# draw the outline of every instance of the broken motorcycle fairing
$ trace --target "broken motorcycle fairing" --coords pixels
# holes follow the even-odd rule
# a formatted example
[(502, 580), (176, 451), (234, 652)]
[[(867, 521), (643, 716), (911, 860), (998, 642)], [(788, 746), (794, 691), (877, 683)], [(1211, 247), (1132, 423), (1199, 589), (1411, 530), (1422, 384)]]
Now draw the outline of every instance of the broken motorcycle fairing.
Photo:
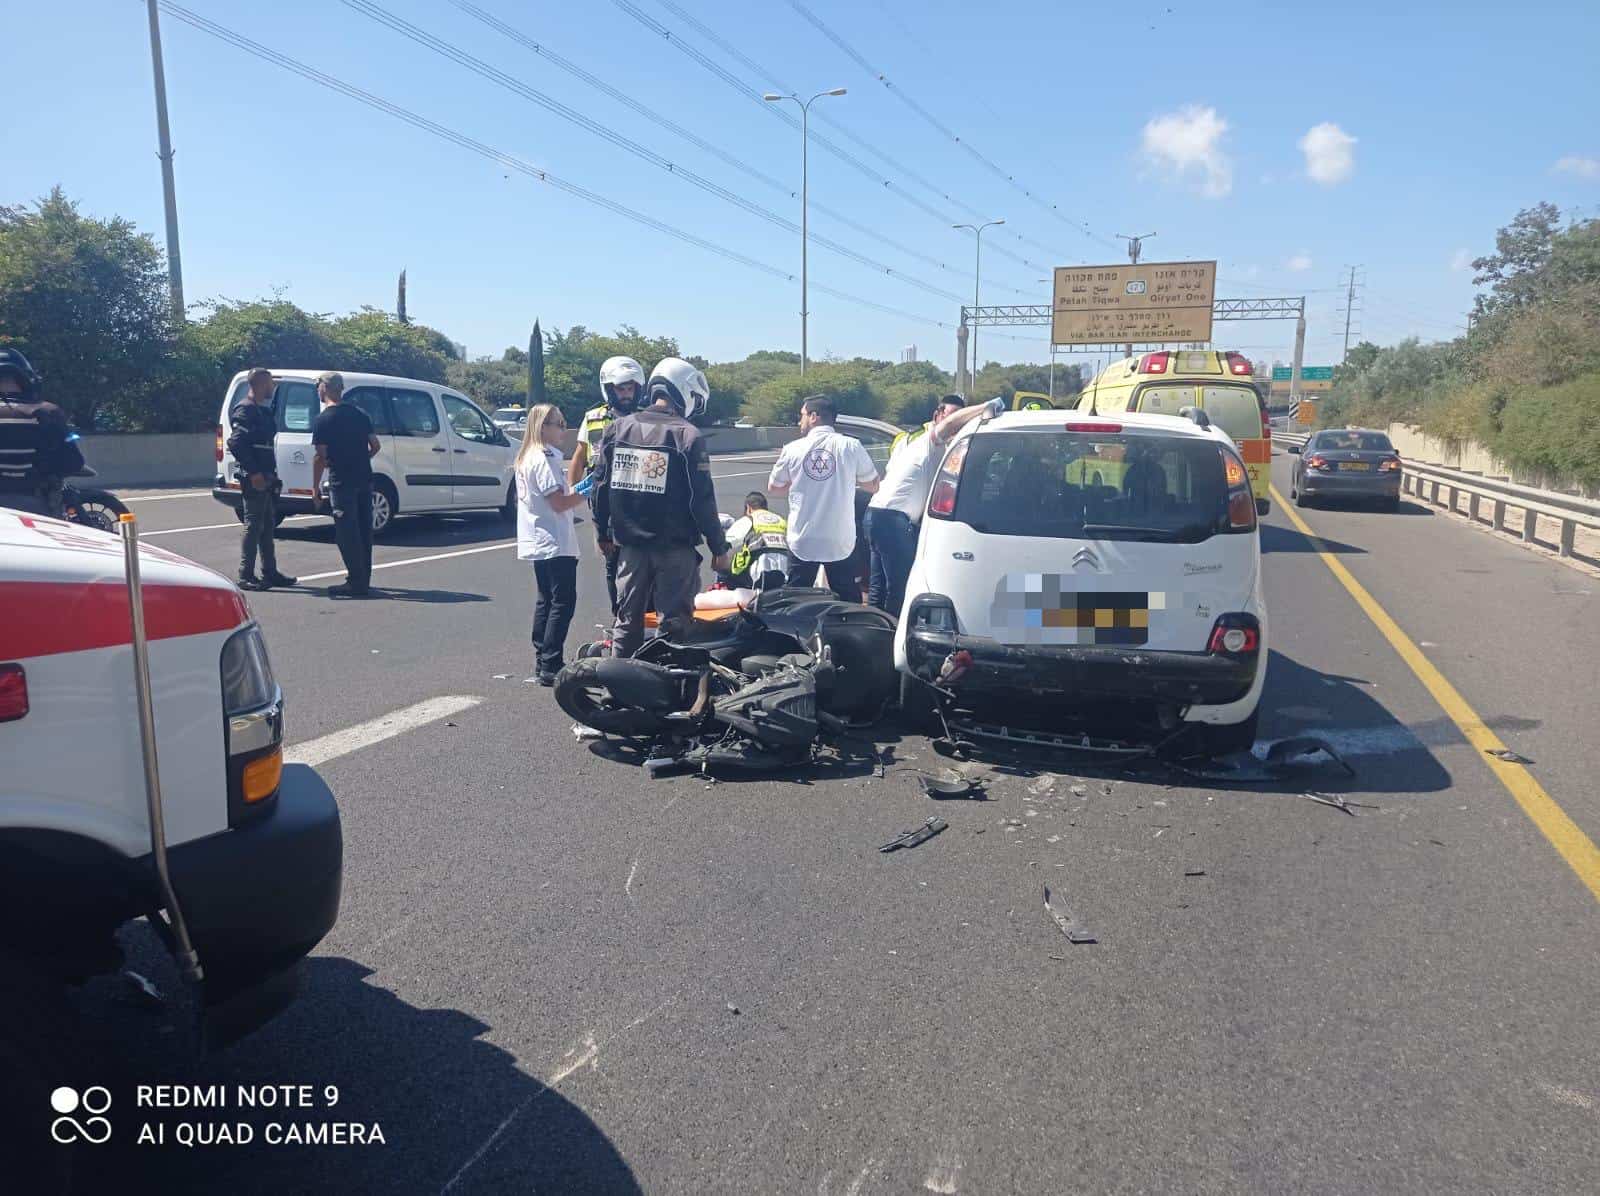
[(672, 756), (684, 765), (751, 771), (791, 766), (806, 760), (820, 730), (879, 718), (899, 689), (892, 656), (896, 619), (877, 609), (838, 600), (827, 590), (795, 588), (764, 592), (747, 608), (715, 620), (670, 621), (629, 660), (583, 654), (558, 676), (554, 694), (560, 707), (580, 723), (618, 736), (691, 741)]

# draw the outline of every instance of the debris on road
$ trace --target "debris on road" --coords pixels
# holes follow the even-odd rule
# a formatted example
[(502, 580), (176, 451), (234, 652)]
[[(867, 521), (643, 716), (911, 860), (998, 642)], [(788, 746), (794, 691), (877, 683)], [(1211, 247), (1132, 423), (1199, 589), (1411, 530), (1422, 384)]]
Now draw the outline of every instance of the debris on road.
[(1339, 795), (1326, 795), (1308, 792), (1303, 795), (1309, 800), (1335, 808), (1353, 817), (1356, 816), (1356, 808), (1373, 809), (1379, 808), (1365, 803), (1353, 802)]
[(918, 772), (917, 781), (924, 795), (935, 800), (964, 800), (987, 801), (988, 795), (981, 783), (970, 778), (953, 776), (941, 778)]
[(1097, 944), (1097, 937), (1091, 932), (1073, 925), (1074, 919), (1064, 911), (1057, 910), (1052, 903), (1052, 894), (1048, 885), (1043, 885), (1043, 902), (1045, 911), (1065, 937), (1073, 944)]
[(165, 1009), (166, 999), (157, 986), (143, 975), (131, 969), (124, 969), (120, 975), (125, 984), (124, 991), (128, 1002), (149, 1010), (156, 1011)]
[(576, 722), (571, 726), (571, 731), (577, 741), (581, 742), (603, 738), (603, 732)]
[(1333, 748), (1326, 740), (1312, 736), (1300, 736), (1281, 740), (1269, 746), (1263, 760), (1269, 768), (1299, 767), (1296, 760), (1322, 753), (1352, 777), (1356, 775), (1354, 770)]
[(1206, 870), (1201, 868), (1189, 868), (1184, 871), (1185, 878), (1198, 877), (1202, 877), (1207, 875)]
[(1080, 784), (1075, 784), (1071, 786), (1071, 791), (1074, 796), (1081, 797), (1087, 796), (1088, 791), (1086, 785)]
[(1509, 749), (1487, 749), (1486, 753), (1505, 762), (1523, 765), (1529, 765), (1535, 762)]
[(879, 848), (880, 853), (889, 853), (897, 850), (914, 848), (946, 829), (949, 825), (944, 819), (937, 817), (930, 817), (925, 823), (915, 829), (903, 832), (894, 839)]
[(732, 1014), (737, 1016), (741, 1014), (741, 1009), (735, 1004), (731, 1002), (727, 1002), (725, 1005), (726, 1010)]

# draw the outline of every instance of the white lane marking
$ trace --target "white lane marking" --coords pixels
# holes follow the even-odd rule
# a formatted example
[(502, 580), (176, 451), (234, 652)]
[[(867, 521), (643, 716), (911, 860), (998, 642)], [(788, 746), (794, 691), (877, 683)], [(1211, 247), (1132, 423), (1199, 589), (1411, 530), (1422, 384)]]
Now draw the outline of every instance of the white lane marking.
[(157, 501), (198, 497), (212, 497), (212, 490), (199, 490), (188, 492), (179, 492), (164, 494), (131, 496), (121, 495), (122, 501), (130, 503)]
[(625, 893), (631, 900), (632, 894), (631, 889), (638, 866), (640, 860), (636, 857), (633, 861), (625, 883)]
[(577, 1057), (573, 1062), (557, 1070), (547, 1082), (547, 1086), (553, 1088), (582, 1068), (594, 1065), (598, 1054), (598, 1045), (594, 1033), (590, 1032), (585, 1035), (581, 1051), (577, 1047), (567, 1053), (569, 1058), (576, 1053)]
[[(462, 550), (373, 564), (374, 571), (459, 557), (513, 547), (518, 543), (515, 539)], [(298, 580), (303, 583), (345, 576), (346, 570), (339, 569), (326, 572), (300, 576)]]
[[(237, 519), (230, 522), (211, 525), (202, 525), (172, 529), (167, 529), (141, 532), (141, 540), (146, 538), (207, 530), (230, 529), (240, 530), (243, 526)], [(300, 521), (319, 517), (312, 515), (286, 516), (281, 522), (286, 523)]]
[(367, 721), (296, 745), (285, 752), (285, 762), (316, 766), (480, 704), (482, 698), (474, 696), (448, 695), (426, 700)]
[(447, 1182), (441, 1190), (441, 1196), (450, 1192), (465, 1173), (473, 1167), (493, 1146), (505, 1131), (545, 1090), (526, 1098), (512, 1110), (489, 1137)]
[(1572, 1107), (1588, 1110), (1594, 1109), (1596, 1103), (1594, 1099), (1574, 1089), (1541, 1080), (1538, 1085), (1542, 1092), (1554, 1102)]

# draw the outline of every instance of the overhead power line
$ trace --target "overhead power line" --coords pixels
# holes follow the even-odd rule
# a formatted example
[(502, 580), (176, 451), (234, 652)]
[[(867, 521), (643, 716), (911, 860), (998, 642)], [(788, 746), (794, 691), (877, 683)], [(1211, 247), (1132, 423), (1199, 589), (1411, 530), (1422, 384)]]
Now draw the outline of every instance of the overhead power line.
[(926, 122), (1031, 201), (1085, 237), (1114, 249), (1119, 247), (1113, 242), (1093, 232), (1086, 223), (1072, 219), (1060, 211), (1059, 206), (1035, 194), (1015, 177), (946, 125), (928, 109), (895, 84), (839, 34), (821, 20), (800, 0), (789, 0), (791, 7), (803, 18)]
[[(628, 0), (614, 0), (618, 7), (645, 27), (714, 74), (735, 90), (798, 132), (802, 123), (777, 105), (765, 103), (760, 92), (752, 88), (714, 60)], [(812, 133), (810, 139), (907, 202), (946, 225), (958, 222), (947, 212), (941, 211), (913, 192), (881, 174), (872, 167), (820, 134)], [(992, 251), (1035, 270), (1051, 269), (1002, 246), (998, 246)]]
[[(828, 125), (849, 140), (884, 163), (899, 176), (928, 190), (978, 220), (987, 220), (993, 213), (983, 211), (951, 195), (944, 186), (930, 181), (852, 131), (839, 119), (819, 111), (816, 115), (817, 120)], [(743, 52), (673, 0), (656, 0), (665, 8), (735, 59), (758, 78), (773, 84), (781, 91), (796, 93), (800, 90), (783, 81), (773, 72)], [(1005, 235), (1054, 256), (1060, 256), (1059, 249), (1034, 240), (1008, 228)], [(814, 135), (813, 140), (822, 140)]]
[[(451, 0), (455, 7), (538, 56), (586, 83), (660, 127), (666, 129), (747, 176), (792, 198), (799, 198), (793, 188), (689, 129), (667, 118), (655, 109), (556, 52), (548, 46), (468, 0)], [(932, 255), (889, 237), (831, 206), (812, 200), (813, 209), (881, 243), (951, 274), (964, 275), (964, 271), (951, 266)], [(1018, 288), (1006, 288), (1019, 295), (1028, 294)]]
[[(159, 0), (162, 11), (196, 29), (267, 62), (395, 118), (415, 128), (625, 218), (759, 272), (790, 282), (796, 281), (794, 274), (676, 227), (567, 180), (409, 110), (272, 49), (169, 0)], [(813, 284), (817, 289), (847, 301), (930, 326), (951, 329), (950, 323), (873, 301), (839, 289)]]
[[(370, 0), (342, 0), (346, 6), (405, 36), (410, 40), (574, 124), (645, 161), (758, 218), (794, 234), (802, 232), (797, 223), (673, 161), (596, 120), (501, 71), (447, 41), (429, 33)], [(959, 302), (959, 295), (901, 271), (830, 238), (812, 234), (809, 240), (842, 256), (933, 295)]]

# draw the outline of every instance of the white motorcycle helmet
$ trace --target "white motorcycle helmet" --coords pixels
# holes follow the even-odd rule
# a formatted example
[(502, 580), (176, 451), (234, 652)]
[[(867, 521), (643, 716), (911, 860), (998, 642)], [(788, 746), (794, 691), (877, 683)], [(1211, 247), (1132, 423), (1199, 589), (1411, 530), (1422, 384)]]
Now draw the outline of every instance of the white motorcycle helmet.
[[(646, 377), (641, 365), (633, 358), (625, 356), (614, 356), (607, 359), (600, 368), (599, 378), (604, 400), (609, 407), (625, 413), (636, 408), (646, 389)], [(615, 388), (618, 383), (633, 381), (638, 388), (632, 404), (619, 402)]]
[(682, 358), (668, 357), (657, 364), (650, 377), (648, 388), (649, 400), (652, 404), (664, 395), (681, 416), (691, 421), (705, 411), (710, 397), (709, 384), (703, 372)]

